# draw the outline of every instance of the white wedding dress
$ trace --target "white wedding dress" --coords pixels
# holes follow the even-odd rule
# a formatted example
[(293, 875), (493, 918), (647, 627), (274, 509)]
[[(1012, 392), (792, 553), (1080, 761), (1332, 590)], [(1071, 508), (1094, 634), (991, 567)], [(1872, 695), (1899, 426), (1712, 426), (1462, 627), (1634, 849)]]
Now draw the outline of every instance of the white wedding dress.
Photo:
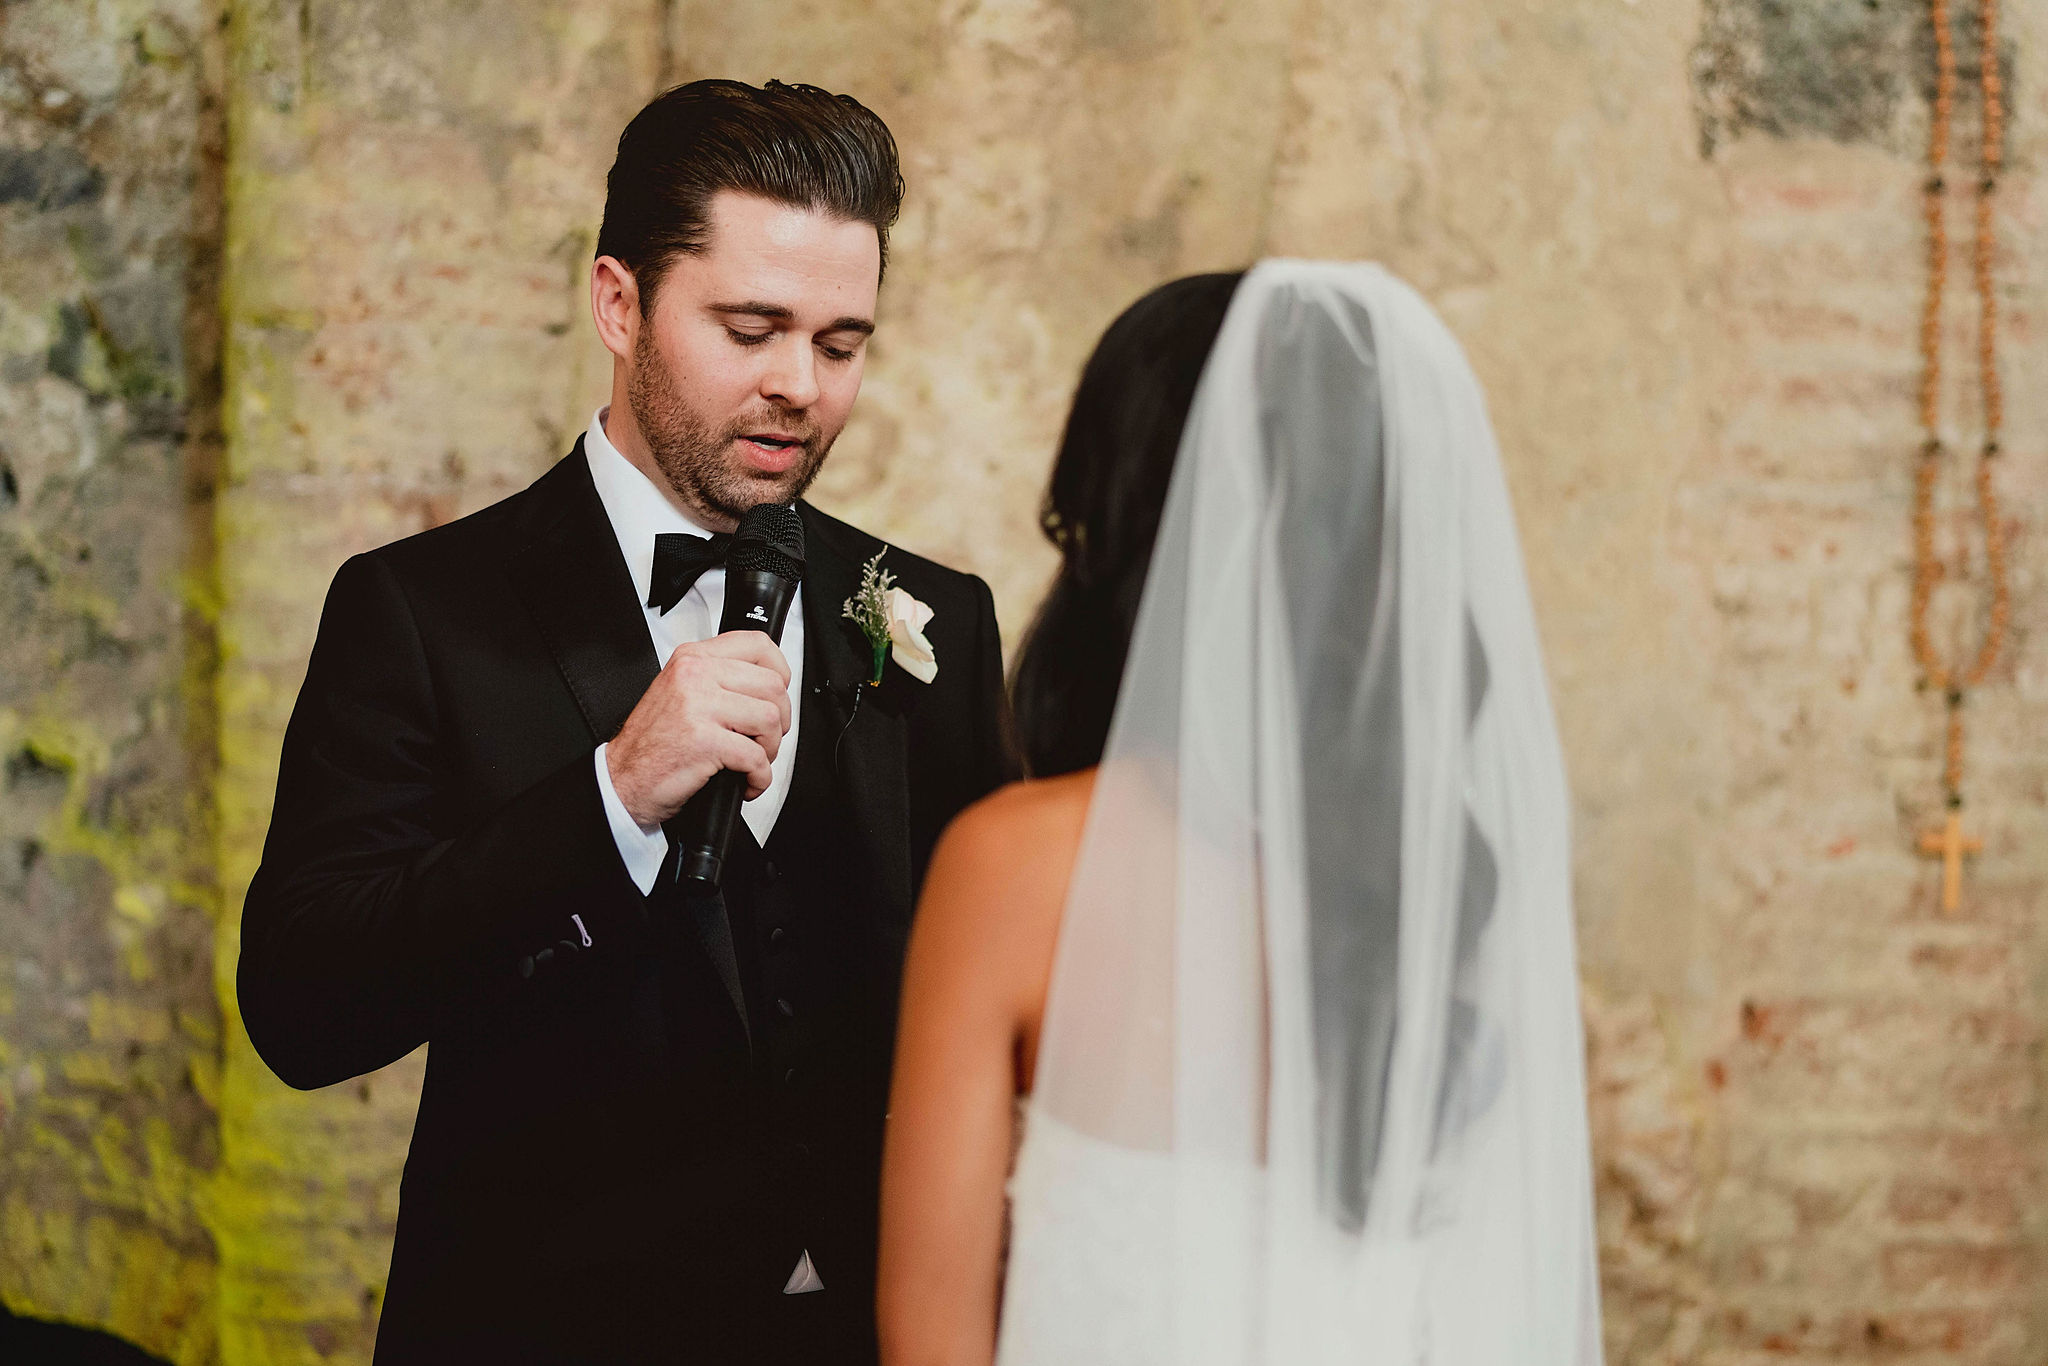
[(1240, 283), (1191, 409), (1062, 926), (1017, 1170), (998, 1366), (1597, 1366), (1601, 1359), (1563, 770), (1511, 514), (1483, 400), (1458, 345), (1417, 294), (1374, 266), (1264, 262)]

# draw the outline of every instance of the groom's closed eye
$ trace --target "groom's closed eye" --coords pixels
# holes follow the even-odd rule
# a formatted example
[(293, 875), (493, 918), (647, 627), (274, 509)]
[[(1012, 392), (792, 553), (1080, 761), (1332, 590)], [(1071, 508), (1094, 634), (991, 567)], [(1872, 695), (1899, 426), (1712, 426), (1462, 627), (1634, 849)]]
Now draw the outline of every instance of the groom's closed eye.
[[(849, 342), (837, 342), (821, 339), (816, 343), (821, 352), (829, 359), (836, 362), (851, 361), (858, 353), (863, 339)], [(772, 340), (777, 334), (775, 330), (752, 331), (727, 325), (726, 329), (729, 339), (739, 346), (752, 348)]]
[[(787, 307), (762, 300), (710, 305), (708, 311), (721, 317), (730, 340), (742, 347), (757, 346), (771, 339), (796, 321), (794, 311)], [(836, 362), (849, 361), (857, 355), (865, 341), (875, 330), (872, 319), (849, 315), (836, 319), (817, 334), (815, 343), (827, 358)]]

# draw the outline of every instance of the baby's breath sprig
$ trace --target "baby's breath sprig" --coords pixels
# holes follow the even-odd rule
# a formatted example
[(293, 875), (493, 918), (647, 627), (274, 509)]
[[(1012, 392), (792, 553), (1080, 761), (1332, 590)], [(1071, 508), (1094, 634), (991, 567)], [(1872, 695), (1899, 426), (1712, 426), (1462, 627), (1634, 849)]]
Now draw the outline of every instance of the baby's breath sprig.
[(892, 573), (880, 567), (880, 561), (886, 553), (886, 546), (863, 566), (861, 582), (857, 592), (843, 604), (842, 615), (858, 625), (869, 642), (873, 653), (869, 686), (879, 685), (892, 645), (886, 597), (897, 581)]

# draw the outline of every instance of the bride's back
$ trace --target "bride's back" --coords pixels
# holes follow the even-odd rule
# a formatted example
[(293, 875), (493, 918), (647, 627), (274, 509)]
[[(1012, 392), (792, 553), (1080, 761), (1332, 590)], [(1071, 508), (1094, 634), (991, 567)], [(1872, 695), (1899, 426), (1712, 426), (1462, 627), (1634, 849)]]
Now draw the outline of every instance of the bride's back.
[(884, 1187), (880, 1320), (886, 1362), (985, 1361), (992, 1353), (1014, 1098), (1029, 1091), (1061, 914), (1082, 835), (1185, 419), (1206, 358), (1241, 275), (1223, 273), (1177, 280), (1140, 299), (1109, 327), (1083, 372), (1041, 511), (1041, 529), (1061, 554), (1061, 567), (1020, 650), (1011, 682), (1016, 734), (1029, 779), (993, 794), (957, 818), (933, 854), (906, 963)]
[[(1360, 1360), (1596, 1364), (1599, 1341), (1562, 762), (1511, 511), (1482, 395), (1455, 338), (1415, 292), (1375, 266), (1269, 261), (1244, 280), (1220, 332), (1201, 336), (1201, 375), (1191, 404), (1147, 403), (1144, 347), (1125, 352), (1120, 382), (1103, 380), (1118, 321), (1084, 377), (1045, 512), (1063, 567), (1015, 671), (1019, 738), (1038, 782), (1005, 792), (963, 816), (935, 856), (909, 958), (885, 1183), (880, 1319), (890, 1366), (990, 1359), (1001, 1284), (1005, 1366), (1096, 1361), (1321, 1366)], [(1009, 1276), (998, 1278), (1012, 1097), (1029, 1090)], [(1146, 443), (1185, 425), (1175, 451)]]
[[(920, 904), (920, 951), (906, 968), (905, 992), (953, 995), (969, 982), (984, 1002), (1003, 1002), (1012, 1027), (1011, 1071), (1014, 1093), (1028, 1095), (1062, 910), (1081, 844), (1097, 772), (1092, 767), (1053, 777), (1012, 783), (966, 810), (949, 827)], [(916, 1040), (899, 1035), (899, 1057)], [(906, 1034), (915, 1031), (916, 1019), (906, 1017)]]

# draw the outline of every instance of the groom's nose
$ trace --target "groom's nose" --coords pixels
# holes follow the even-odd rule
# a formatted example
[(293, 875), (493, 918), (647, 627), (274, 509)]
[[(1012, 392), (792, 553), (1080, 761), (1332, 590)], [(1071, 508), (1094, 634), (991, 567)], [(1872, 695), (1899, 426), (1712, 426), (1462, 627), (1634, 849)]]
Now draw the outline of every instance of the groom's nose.
[(760, 389), (761, 396), (788, 408), (801, 411), (810, 408), (819, 398), (816, 363), (811, 346), (796, 337), (788, 337), (784, 344), (772, 347), (768, 367), (762, 378)]

